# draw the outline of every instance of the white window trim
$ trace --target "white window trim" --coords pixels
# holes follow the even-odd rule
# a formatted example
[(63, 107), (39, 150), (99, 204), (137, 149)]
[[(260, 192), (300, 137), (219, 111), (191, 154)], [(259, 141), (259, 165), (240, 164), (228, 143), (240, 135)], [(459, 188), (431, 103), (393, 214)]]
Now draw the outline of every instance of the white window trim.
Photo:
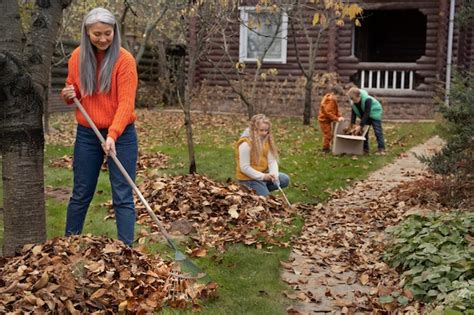
[[(282, 39), (281, 46), (281, 58), (271, 58), (265, 57), (263, 61), (265, 63), (274, 63), (287, 64), (287, 44), (288, 22), (288, 16), (286, 12), (282, 12), (282, 16), (281, 35)], [(257, 58), (247, 58), (247, 38), (249, 30), (245, 25), (240, 25), (239, 52), (239, 62), (257, 62)], [(243, 6), (239, 7), (240, 13), (240, 18), (243, 23), (247, 23), (248, 19), (248, 12), (255, 12), (256, 10), (254, 6)]]

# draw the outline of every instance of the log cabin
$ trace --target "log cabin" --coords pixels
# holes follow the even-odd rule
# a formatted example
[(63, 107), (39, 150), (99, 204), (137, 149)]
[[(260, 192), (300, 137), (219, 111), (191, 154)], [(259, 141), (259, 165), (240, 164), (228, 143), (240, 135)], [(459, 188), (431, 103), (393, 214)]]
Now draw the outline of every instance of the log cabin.
[[(453, 0), (368, 0), (355, 2), (363, 9), (360, 28), (349, 22), (340, 27), (331, 27), (323, 32), (315, 62), (317, 73), (336, 73), (341, 83), (345, 85), (352, 83), (368, 91), (384, 103), (384, 120), (420, 120), (433, 119), (439, 99), (444, 100), (447, 83), (446, 76), (456, 68), (472, 71), (474, 67), (474, 34), (472, 26), (459, 26), (455, 19), (461, 5)], [(213, 47), (198, 63), (195, 79), (215, 91), (219, 88), (224, 89), (226, 97), (218, 98), (216, 92), (212, 101), (196, 103), (193, 108), (212, 111), (245, 112), (246, 108), (236, 95), (229, 88), (230, 81), (239, 79), (235, 69), (236, 65), (245, 64), (246, 69), (255, 68), (258, 45), (258, 36), (249, 31), (253, 27), (245, 24), (249, 16), (255, 13), (255, 1), (247, 1), (236, 13), (241, 21), (227, 26), (226, 51), (222, 39), (216, 36)], [(285, 93), (278, 93), (268, 90), (257, 98), (259, 102), (278, 94), (279, 100), (257, 107), (261, 112), (277, 115), (303, 115), (303, 94), (296, 86), (302, 75), (296, 59), (300, 57), (303, 63), (308, 63), (308, 44), (300, 28), (290, 28), (287, 13), (282, 11), (279, 19), (281, 34), (271, 45), (262, 64), (262, 70), (276, 69), (274, 82), (284, 82)], [(319, 107), (319, 99), (316, 94), (313, 98), (313, 117)], [(313, 12), (308, 11), (307, 27), (311, 29)], [(342, 105), (345, 115), (351, 115), (347, 102)], [(291, 103), (282, 94), (297, 94)], [(269, 85), (268, 81), (258, 83), (258, 88), (263, 89), (265, 84)], [(450, 32), (450, 7), (454, 23)], [(270, 29), (275, 25), (266, 25)], [(310, 32), (311, 37), (317, 35)]]

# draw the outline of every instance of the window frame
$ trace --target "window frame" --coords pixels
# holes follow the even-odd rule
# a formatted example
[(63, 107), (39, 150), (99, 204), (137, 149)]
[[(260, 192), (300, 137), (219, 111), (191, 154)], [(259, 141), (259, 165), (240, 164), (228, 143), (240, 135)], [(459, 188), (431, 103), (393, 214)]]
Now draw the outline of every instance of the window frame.
[[(239, 25), (240, 29), (239, 44), (239, 62), (257, 62), (257, 58), (248, 58), (248, 48), (247, 46), (249, 29), (247, 25), (250, 12), (256, 12), (256, 6), (239, 6), (240, 14), (240, 19), (241, 23)], [(286, 12), (281, 12), (281, 45), (280, 58), (271, 58), (265, 57), (262, 63), (287, 64), (287, 56), (288, 16)]]

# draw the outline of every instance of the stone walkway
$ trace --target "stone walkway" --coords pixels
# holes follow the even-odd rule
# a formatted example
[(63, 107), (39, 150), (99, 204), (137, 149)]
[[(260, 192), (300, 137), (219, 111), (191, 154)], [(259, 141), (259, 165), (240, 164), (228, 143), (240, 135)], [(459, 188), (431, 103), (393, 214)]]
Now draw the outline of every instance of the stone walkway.
[[(289, 314), (341, 314), (341, 308), (345, 306), (343, 300), (352, 303), (355, 291), (367, 292), (369, 287), (364, 286), (358, 281), (348, 281), (348, 279), (356, 277), (353, 271), (341, 272), (329, 266), (322, 266), (315, 263), (317, 258), (306, 255), (300, 251), (294, 249), (290, 257), (291, 268), (286, 268), (282, 275), (283, 280), (288, 283), (293, 283), (297, 289), (294, 295), (303, 294), (305, 298), (299, 298), (292, 297), (296, 302), (290, 309)], [(431, 155), (440, 149), (444, 141), (438, 137), (433, 137), (426, 142), (413, 148), (399, 157), (391, 164), (373, 173), (364, 181), (364, 185), (355, 184), (346, 189), (351, 191), (343, 197), (329, 200), (326, 205), (333, 207), (359, 207), (367, 209), (369, 204), (375, 201), (389, 191), (402, 183), (419, 179), (426, 171), (426, 167), (414, 155)], [(304, 227), (301, 238), (312, 236)], [(366, 187), (374, 187), (373, 191), (368, 192)], [(344, 297), (336, 300), (334, 296)]]

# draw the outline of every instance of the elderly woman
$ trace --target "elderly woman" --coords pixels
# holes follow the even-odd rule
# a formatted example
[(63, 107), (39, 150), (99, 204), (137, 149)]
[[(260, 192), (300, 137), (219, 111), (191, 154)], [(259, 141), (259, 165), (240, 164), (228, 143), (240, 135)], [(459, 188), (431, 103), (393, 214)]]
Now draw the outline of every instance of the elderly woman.
[[(114, 15), (104, 8), (96, 8), (87, 13), (83, 20), (80, 46), (73, 51), (68, 64), (68, 76), (62, 94), (67, 103), (72, 104), (74, 97), (78, 98), (106, 140), (103, 146), (79, 110), (76, 110), (76, 119), (78, 123), (75, 143), (73, 168), (74, 176), (74, 186), (67, 210), (66, 226), (65, 231), (66, 235), (81, 234), (87, 212), (95, 191), (101, 166), (109, 151), (115, 153), (133, 180), (135, 179), (138, 146), (134, 122), (136, 118), (134, 110), (138, 78), (135, 59), (131, 54), (121, 47), (119, 28)], [(108, 163), (118, 235), (118, 239), (131, 246), (134, 240), (135, 212), (132, 189), (121, 174), (114, 162)]]

